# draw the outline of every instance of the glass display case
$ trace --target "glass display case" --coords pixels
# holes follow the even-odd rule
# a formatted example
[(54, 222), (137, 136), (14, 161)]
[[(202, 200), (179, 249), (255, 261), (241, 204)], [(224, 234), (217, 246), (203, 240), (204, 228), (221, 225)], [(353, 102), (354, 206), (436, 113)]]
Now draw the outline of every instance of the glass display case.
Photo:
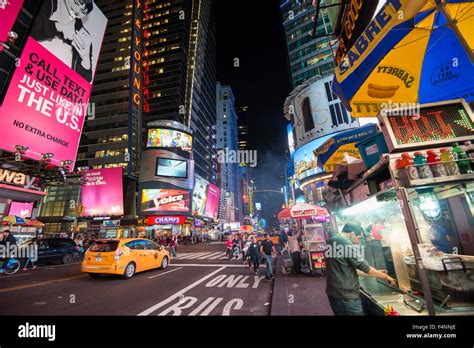
[(411, 268), (406, 264), (405, 259), (413, 256), (413, 250), (400, 204), (395, 189), (388, 189), (359, 203), (340, 211), (337, 217), (339, 233), (347, 222), (357, 223), (364, 229), (364, 234), (360, 239), (361, 249), (366, 260), (372, 267), (387, 273), (393, 278), (397, 280), (397, 287), (390, 288), (386, 282), (368, 276), (360, 271), (359, 276), (361, 288), (361, 294), (367, 314), (378, 315), (383, 315), (385, 309), (389, 306), (393, 307), (400, 315), (413, 315), (428, 314), (422, 292), (411, 286), (410, 279)]
[[(418, 232), (417, 236), (418, 246), (425, 271), (427, 275), (430, 292), (439, 314), (445, 313), (450, 314), (462, 313), (467, 311), (474, 312), (474, 221), (473, 208), (474, 181), (455, 184), (436, 185), (419, 188), (408, 188), (408, 193), (413, 211)], [(418, 291), (422, 292), (417, 273), (413, 266), (414, 262), (413, 258), (407, 257), (405, 261), (409, 271), (410, 286)]]

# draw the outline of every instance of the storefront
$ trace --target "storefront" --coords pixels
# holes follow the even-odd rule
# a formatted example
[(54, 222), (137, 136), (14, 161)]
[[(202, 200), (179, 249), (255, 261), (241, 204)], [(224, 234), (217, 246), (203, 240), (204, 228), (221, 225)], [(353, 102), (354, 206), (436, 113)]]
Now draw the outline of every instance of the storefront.
[[(395, 289), (374, 278), (361, 277), (361, 294), (368, 312), (382, 315), (387, 306), (391, 306), (401, 315), (437, 315), (474, 314), (474, 223), (474, 162), (462, 154), (470, 149), (454, 145), (473, 138), (474, 115), (468, 104), (458, 101), (422, 106), (419, 120), (409, 120), (413, 131), (418, 124), (436, 126), (440, 119), (447, 132), (443, 138), (432, 139), (428, 132), (417, 133), (416, 141), (402, 136), (393, 137), (394, 132), (401, 130), (391, 126), (404, 121), (405, 116), (379, 116), (390, 151), (381, 161), (343, 193), (345, 208), (336, 213), (339, 231), (348, 222), (358, 222), (366, 232), (361, 241), (366, 259), (374, 268), (387, 271), (389, 275), (398, 281)], [(442, 159), (428, 164), (423, 161), (417, 165), (402, 166), (402, 158), (444, 153), (459, 153), (459, 159), (448, 161)], [(457, 127), (460, 118), (464, 127)], [(449, 168), (457, 169), (450, 173)]]

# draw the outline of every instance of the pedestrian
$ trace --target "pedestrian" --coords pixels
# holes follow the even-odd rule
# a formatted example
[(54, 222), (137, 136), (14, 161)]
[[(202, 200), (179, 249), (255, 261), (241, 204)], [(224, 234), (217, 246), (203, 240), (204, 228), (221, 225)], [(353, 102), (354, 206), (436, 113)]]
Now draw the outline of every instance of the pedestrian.
[[(364, 272), (370, 276), (383, 279), (388, 282), (390, 286), (394, 286), (397, 281), (388, 275), (374, 268), (364, 259), (360, 245), (360, 240), (364, 232), (361, 226), (355, 223), (347, 223), (343, 228), (342, 232), (334, 235), (328, 241), (328, 249), (326, 253), (326, 273), (327, 277), (326, 290), (330, 305), (333, 311), (336, 316), (363, 316), (364, 313), (360, 296), (360, 285), (357, 270)], [(344, 253), (337, 252), (344, 249)]]
[(171, 236), (170, 239), (169, 247), (170, 253), (173, 257), (177, 257), (176, 250), (176, 241), (175, 236)]
[[(3, 231), (3, 238), (0, 244), (5, 246), (6, 250), (9, 250), (12, 246), (16, 247), (17, 244), (16, 239), (11, 233), (9, 229)], [(5, 268), (9, 262), (10, 258), (6, 257), (3, 261), (3, 268)], [(4, 269), (0, 269), (0, 273), (4, 273)]]
[(280, 252), (282, 255), (285, 249), (286, 251), (286, 248), (288, 240), (288, 236), (285, 231), (281, 231), (279, 235), (279, 242), (280, 248)]
[(273, 260), (272, 257), (276, 252), (273, 242), (271, 241), (270, 234), (266, 234), (265, 238), (266, 238), (261, 244), (260, 248), (260, 252), (264, 255), (267, 269), (266, 270), (266, 279), (270, 281), (273, 277), (274, 278), (272, 270), (272, 264)]
[(233, 240), (232, 243), (232, 253), (236, 260), (238, 257), (240, 253), (240, 240), (238, 235), (235, 235)]
[[(32, 256), (28, 257), (23, 267), (23, 271), (27, 271), (28, 269), (28, 264), (30, 263), (32, 264), (32, 268), (33, 270), (37, 268), (37, 266), (33, 260)], [(38, 249), (37, 250), (37, 245), (36, 238), (33, 238), (30, 245), (28, 246), (31, 248), (30, 251), (33, 249), (35, 250), (34, 252), (36, 253)]]
[(258, 271), (260, 263), (260, 248), (255, 236), (251, 236), (250, 238), (250, 242), (248, 246), (247, 252), (249, 267), (250, 268), (253, 266), (254, 271), (256, 276), (258, 276)]
[[(242, 259), (244, 264), (248, 258), (248, 249), (251, 243), (251, 242), (250, 238), (247, 238), (247, 236), (244, 236), (243, 240), (242, 249)], [(249, 263), (249, 267), (250, 269), (250, 265)]]
[(232, 257), (232, 250), (233, 248), (232, 237), (230, 234), (227, 238), (226, 244), (227, 248), (228, 259), (230, 260)]
[(303, 273), (301, 270), (301, 250), (299, 238), (300, 238), (300, 232), (293, 228), (289, 231), (288, 236), (288, 247), (293, 263), (295, 273), (299, 274)]
[(242, 256), (242, 260), (244, 264), (246, 260), (245, 253), (246, 253), (246, 249), (247, 239), (245, 235), (242, 235), (240, 238), (240, 248)]

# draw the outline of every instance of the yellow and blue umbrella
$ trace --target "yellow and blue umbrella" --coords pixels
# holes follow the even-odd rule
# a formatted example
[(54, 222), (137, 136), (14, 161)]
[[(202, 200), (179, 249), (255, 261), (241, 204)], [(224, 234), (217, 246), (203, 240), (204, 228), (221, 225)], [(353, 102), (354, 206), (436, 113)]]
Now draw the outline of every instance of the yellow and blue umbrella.
[(388, 0), (347, 53), (336, 68), (333, 88), (353, 117), (370, 117), (377, 116), (381, 109), (399, 103), (410, 103), (423, 104), (463, 98), (470, 102), (474, 99), (474, 0)]
[(21, 217), (15, 215), (11, 215), (3, 218), (3, 223), (7, 223), (11, 225), (22, 225), (26, 223), (27, 221), (27, 220)]

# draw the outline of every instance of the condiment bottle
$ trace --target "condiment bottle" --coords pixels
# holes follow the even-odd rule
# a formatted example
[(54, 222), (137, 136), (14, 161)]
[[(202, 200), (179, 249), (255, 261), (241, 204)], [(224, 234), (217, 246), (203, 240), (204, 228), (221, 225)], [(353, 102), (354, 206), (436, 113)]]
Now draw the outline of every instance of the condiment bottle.
[(453, 156), (448, 148), (444, 148), (440, 150), (440, 159), (444, 166), (445, 166), (446, 170), (448, 176), (456, 175), (460, 175), (459, 167), (458, 166), (456, 162), (454, 162)]
[(445, 166), (440, 162), (440, 158), (439, 157), (434, 150), (428, 150), (427, 153), (427, 163), (429, 164), (434, 177), (440, 177), (447, 176), (447, 174)]

